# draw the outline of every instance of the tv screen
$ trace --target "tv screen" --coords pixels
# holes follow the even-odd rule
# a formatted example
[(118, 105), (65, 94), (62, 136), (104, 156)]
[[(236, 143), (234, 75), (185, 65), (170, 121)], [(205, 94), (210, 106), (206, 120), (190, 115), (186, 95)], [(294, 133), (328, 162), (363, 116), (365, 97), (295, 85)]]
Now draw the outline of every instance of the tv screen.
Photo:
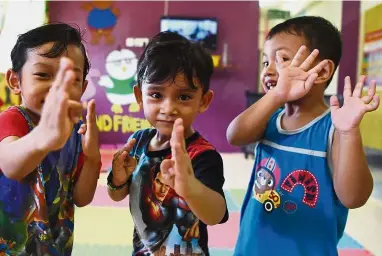
[(160, 25), (160, 31), (168, 31), (175, 32), (185, 37), (190, 40), (195, 42), (199, 42), (205, 47), (211, 50), (216, 50), (217, 46), (217, 31), (218, 23), (216, 19), (212, 18), (198, 18), (178, 17), (174, 17), (166, 16), (161, 18)]

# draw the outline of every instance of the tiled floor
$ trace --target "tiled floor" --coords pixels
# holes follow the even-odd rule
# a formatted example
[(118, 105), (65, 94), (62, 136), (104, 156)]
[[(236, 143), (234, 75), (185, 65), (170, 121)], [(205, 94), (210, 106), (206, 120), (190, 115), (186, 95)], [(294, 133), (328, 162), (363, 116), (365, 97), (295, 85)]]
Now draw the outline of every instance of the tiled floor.
[[(115, 256), (130, 255), (133, 226), (128, 207), (128, 199), (118, 203), (111, 201), (108, 197), (105, 182), (105, 174), (101, 174), (94, 201), (90, 206), (76, 210), (76, 224), (74, 256), (86, 256), (111, 255)], [(375, 186), (372, 197), (364, 207), (350, 212), (346, 233), (338, 245), (341, 256), (382, 255), (382, 242), (381, 238), (382, 226), (382, 171), (374, 168), (373, 173), (375, 180)], [(225, 189), (230, 216), (228, 223), (210, 228), (209, 233), (209, 243), (212, 256), (231, 256), (236, 241), (239, 224), (239, 211), (252, 167), (252, 160), (245, 160), (242, 154), (223, 154), (226, 181)], [(104, 155), (104, 167), (108, 167), (109, 156)]]

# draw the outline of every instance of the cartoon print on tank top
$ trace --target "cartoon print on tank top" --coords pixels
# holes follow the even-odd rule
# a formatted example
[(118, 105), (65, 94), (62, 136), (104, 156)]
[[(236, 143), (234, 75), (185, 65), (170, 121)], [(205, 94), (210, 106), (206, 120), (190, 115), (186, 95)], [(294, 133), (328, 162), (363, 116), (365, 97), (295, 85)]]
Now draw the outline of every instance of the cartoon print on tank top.
[(278, 186), (280, 181), (281, 171), (276, 161), (273, 157), (266, 157), (261, 160), (257, 167), (255, 174), (255, 179), (253, 187), (253, 198), (263, 204), (263, 208), (267, 213), (271, 213), (276, 209), (281, 207), (286, 213), (291, 214), (295, 213), (297, 210), (297, 203), (290, 200), (281, 201), (285, 191), (285, 193), (291, 193), (295, 187), (300, 185), (304, 188), (304, 192), (300, 200), (306, 205), (312, 208), (315, 208), (319, 194), (319, 186), (316, 178), (312, 173), (307, 170), (294, 170), (287, 175), (278, 188)]

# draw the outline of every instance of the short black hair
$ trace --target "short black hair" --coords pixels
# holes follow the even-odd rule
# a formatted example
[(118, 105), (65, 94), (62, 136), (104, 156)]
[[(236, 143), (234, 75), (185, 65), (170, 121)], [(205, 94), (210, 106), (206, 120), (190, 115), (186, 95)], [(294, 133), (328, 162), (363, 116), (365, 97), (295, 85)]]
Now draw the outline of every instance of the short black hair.
[[(312, 16), (303, 16), (289, 19), (273, 27), (268, 33), (267, 40), (268, 40), (280, 33), (286, 33), (304, 37), (308, 45), (306, 45), (312, 52), (315, 48), (319, 50), (319, 57), (321, 60), (328, 59), (334, 62), (335, 70), (339, 65), (342, 54), (342, 40), (340, 31), (330, 22), (322, 17)], [(329, 84), (333, 77), (331, 77), (327, 84)]]
[(43, 57), (54, 58), (62, 55), (67, 49), (68, 45), (74, 45), (80, 48), (84, 56), (84, 62), (83, 79), (85, 80), (90, 68), (90, 65), (83, 42), (83, 38), (79, 28), (77, 26), (76, 28), (64, 23), (58, 23), (54, 24), (48, 24), (38, 27), (18, 36), (17, 41), (11, 52), (12, 70), (20, 74), (22, 68), (26, 62), (28, 50), (37, 48), (49, 42), (54, 42), (54, 44), (50, 50), (42, 55)]
[(137, 73), (138, 86), (141, 88), (143, 82), (159, 84), (166, 82), (172, 79), (174, 80), (179, 73), (183, 73), (187, 80), (188, 85), (193, 89), (197, 88), (193, 82), (193, 78), (197, 78), (201, 85), (203, 90), (203, 94), (209, 90), (210, 83), (210, 79), (213, 73), (213, 64), (211, 55), (207, 51), (200, 43), (192, 42), (179, 34), (172, 32), (161, 32), (151, 39), (141, 56), (138, 62)]

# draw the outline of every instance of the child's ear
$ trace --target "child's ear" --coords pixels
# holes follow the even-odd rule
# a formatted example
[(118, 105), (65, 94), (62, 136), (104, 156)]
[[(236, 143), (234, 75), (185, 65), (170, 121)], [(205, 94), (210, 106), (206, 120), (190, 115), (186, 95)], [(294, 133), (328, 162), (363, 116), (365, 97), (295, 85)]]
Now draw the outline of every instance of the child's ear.
[(20, 95), (21, 93), (21, 83), (19, 77), (19, 76), (16, 72), (11, 69), (9, 69), (6, 74), (6, 79), (8, 86), (12, 92), (12, 93), (16, 95)]
[(318, 76), (316, 80), (315, 79), (315, 84), (323, 84), (328, 82), (333, 75), (335, 70), (335, 65), (333, 61), (329, 60), (327, 60), (327, 63), (323, 68), (318, 74)]
[(136, 84), (133, 89), (134, 89), (134, 93), (136, 100), (137, 104), (139, 105), (140, 109), (143, 109), (142, 93), (142, 91), (140, 87), (139, 88), (138, 84)]
[(202, 113), (206, 111), (209, 107), (211, 103), (214, 96), (214, 92), (212, 90), (208, 90), (202, 97), (202, 99), (199, 108), (199, 113)]
[(86, 89), (88, 85), (88, 80), (86, 80), (83, 82), (82, 89), (82, 94), (80, 95), (83, 95), (86, 90)]

